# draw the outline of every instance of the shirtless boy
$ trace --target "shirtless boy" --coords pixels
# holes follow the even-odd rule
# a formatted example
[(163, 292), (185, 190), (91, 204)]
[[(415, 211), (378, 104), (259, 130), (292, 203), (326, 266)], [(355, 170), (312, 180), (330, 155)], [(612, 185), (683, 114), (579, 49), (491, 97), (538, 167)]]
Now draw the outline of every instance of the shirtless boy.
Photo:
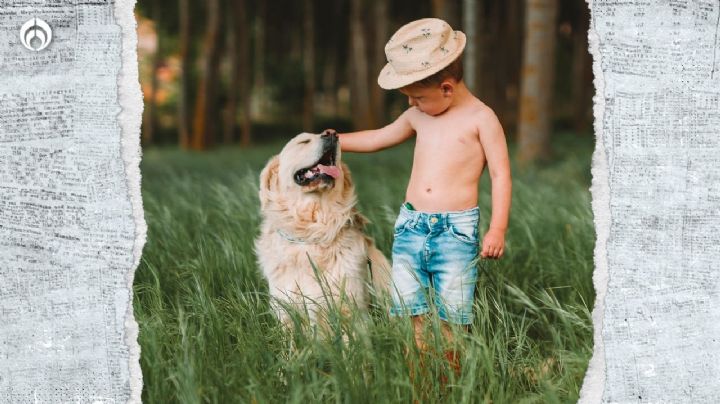
[(340, 134), (341, 150), (348, 152), (373, 152), (396, 145), (415, 135), (416, 139), (412, 170), (404, 202), (395, 225), (392, 258), (393, 300), (392, 315), (409, 315), (413, 317), (418, 347), (425, 347), (420, 336), (424, 315), (430, 311), (425, 291), (431, 284), (435, 292), (435, 302), (446, 338), (450, 337), (448, 322), (467, 326), (473, 322), (473, 299), (477, 275), (476, 260), (479, 248), (478, 229), (478, 183), (487, 162), (492, 185), (492, 215), (488, 230), (483, 236), (480, 256), (484, 258), (500, 258), (503, 254), (511, 197), (511, 181), (509, 159), (503, 130), (494, 112), (470, 92), (462, 80), (462, 64), (460, 56), (465, 45), (465, 34), (454, 30), (443, 20), (429, 18), (412, 22), (400, 28), (387, 43), (385, 50), (388, 62), (378, 77), (378, 84), (385, 89), (397, 89), (408, 97), (409, 108), (392, 123), (380, 129)]

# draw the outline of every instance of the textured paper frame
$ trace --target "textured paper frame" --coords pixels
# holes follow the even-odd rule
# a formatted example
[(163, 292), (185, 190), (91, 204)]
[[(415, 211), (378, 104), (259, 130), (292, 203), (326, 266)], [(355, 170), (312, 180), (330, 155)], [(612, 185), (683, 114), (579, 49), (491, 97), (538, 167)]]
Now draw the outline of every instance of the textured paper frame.
[[(37, 280), (46, 296), (84, 298), (78, 306), (62, 305), (72, 321), (98, 324), (100, 333), (117, 326), (118, 335), (99, 339), (97, 335), (87, 336), (87, 343), (73, 329), (55, 329), (52, 315), (43, 318), (43, 329), (22, 322), (22, 316), (13, 316), (13, 292), (6, 281), (0, 294), (0, 312), (13, 317), (0, 328), (0, 354), (5, 357), (0, 363), (0, 402), (90, 402), (97, 403), (140, 402), (143, 384), (140, 362), (139, 329), (132, 312), (134, 271), (139, 265), (147, 230), (143, 212), (140, 184), (140, 128), (143, 105), (138, 73), (137, 46), (137, 26), (134, 14), (135, 0), (68, 1), (51, 5), (39, 0), (0, 0), (0, 7), (6, 11), (0, 33), (7, 41), (0, 67), (8, 77), (0, 83), (0, 96), (6, 95), (7, 109), (18, 122), (16, 133), (11, 126), (0, 128), (0, 153), (5, 157), (18, 153), (43, 153), (42, 158), (59, 167), (59, 171), (42, 171), (40, 158), (34, 161), (19, 160), (20, 171), (45, 175), (69, 175), (74, 189), (94, 206), (81, 202), (71, 206), (87, 217), (123, 221), (117, 232), (130, 229), (129, 233), (116, 235), (105, 249), (97, 245), (97, 239), (77, 233), (77, 224), (68, 226), (69, 240), (89, 250), (78, 250), (82, 255), (97, 248), (98, 260), (74, 260), (68, 253), (54, 262), (81, 262), (87, 275), (89, 262), (107, 268), (96, 267), (98, 286), (103, 288), (103, 301), (92, 302), (93, 291), (84, 294), (71, 287), (75, 274), (70, 272)], [(31, 264), (17, 259), (20, 253), (31, 257), (57, 228), (42, 221), (38, 228), (36, 244), (10, 240), (0, 243), (0, 282), (12, 279), (14, 270), (64, 271), (50, 266), (53, 254), (41, 256)], [(21, 48), (17, 29), (30, 17), (46, 18), (54, 32), (53, 41), (48, 48), (36, 53)], [(7, 183), (5, 195), (12, 203), (35, 202), (23, 196), (23, 186), (32, 186), (34, 179), (0, 167), (0, 184)], [(32, 139), (33, 121), (23, 123), (19, 100), (30, 99), (26, 112), (33, 114), (53, 106), (60, 114), (49, 113), (51, 122), (60, 122), (57, 132), (43, 126), (43, 137)], [(113, 78), (96, 71), (86, 77), (73, 77), (74, 62), (91, 63), (93, 52), (97, 52), (99, 62), (116, 56), (119, 61), (117, 76)], [(91, 151), (87, 159), (100, 162), (99, 171), (120, 169), (123, 178), (102, 184), (103, 177), (91, 172), (72, 171), (93, 166), (73, 163), (85, 159), (79, 152)], [(70, 93), (73, 101), (59, 97), (61, 103), (54, 105), (32, 91), (51, 91), (59, 88)], [(25, 71), (34, 71), (43, 78), (27, 83), (30, 92), (19, 93)], [(59, 310), (50, 297), (46, 297), (46, 307), (33, 307), (30, 312), (54, 313)], [(113, 120), (102, 122), (93, 118), (118, 110)], [(105, 201), (123, 199), (122, 206), (105, 206)], [(116, 105), (112, 103), (112, 96), (103, 103), (114, 83)], [(97, 115), (87, 112), (88, 104), (102, 108)], [(85, 36), (77, 37), (80, 18), (87, 23), (82, 30)], [(6, 229), (16, 223), (9, 220), (4, 223), (6, 237), (13, 234)], [(17, 301), (18, 307), (34, 296), (27, 294)], [(97, 137), (97, 144), (82, 138), (89, 133)], [(112, 199), (120, 189), (125, 191), (125, 198)], [(52, 382), (44, 383), (43, 375), (55, 375)], [(89, 175), (95, 182), (82, 183), (82, 176)], [(76, 85), (98, 90), (83, 93)], [(107, 272), (112, 268), (123, 268), (123, 273)], [(107, 160), (116, 155), (117, 165)], [(58, 177), (53, 180), (62, 182), (68, 178)], [(63, 156), (64, 160), (54, 161), (55, 156)], [(115, 48), (119, 54), (107, 56)], [(97, 323), (103, 312), (102, 323)]]
[(593, 81), (595, 92), (593, 99), (593, 130), (596, 138), (595, 147), (592, 157), (592, 184), (590, 188), (596, 238), (594, 250), (594, 260), (593, 281), (596, 297), (592, 313), (593, 331), (593, 354), (588, 366), (580, 393), (579, 403), (591, 403), (599, 402), (605, 382), (605, 361), (602, 334), (604, 315), (604, 302), (607, 288), (608, 276), (607, 249), (606, 245), (609, 234), (610, 224), (608, 171), (607, 158), (603, 144), (603, 130), (602, 123), (605, 115), (604, 94), (605, 85), (599, 56), (600, 52), (597, 34), (593, 28), (594, 18), (592, 14), (592, 0), (587, 0), (587, 4), (590, 9), (591, 17), (588, 34), (588, 49), (592, 56)]
[(596, 146), (593, 156), (591, 193), (596, 235), (593, 281), (597, 297), (593, 311), (594, 350), (579, 397), (581, 403), (676, 402), (714, 402), (720, 395), (716, 375), (720, 372), (719, 325), (718, 259), (720, 255), (720, 169), (720, 73), (719, 49), (720, 2), (682, 0), (663, 2), (586, 0), (592, 14), (588, 41), (593, 60), (595, 90), (594, 107)]
[(118, 80), (118, 98), (122, 111), (118, 116), (121, 132), (122, 153), (128, 186), (128, 192), (132, 207), (135, 224), (135, 242), (133, 248), (133, 263), (127, 277), (127, 287), (130, 292), (131, 299), (128, 305), (125, 323), (126, 329), (126, 343), (129, 350), (130, 402), (140, 403), (143, 384), (142, 372), (140, 365), (140, 347), (138, 341), (139, 327), (134, 317), (132, 301), (134, 273), (138, 267), (146, 240), (147, 226), (144, 217), (141, 190), (140, 160), (142, 154), (140, 144), (141, 123), (144, 106), (139, 80), (137, 49), (137, 23), (134, 13), (136, 0), (116, 0), (115, 7), (116, 22), (122, 29), (122, 65)]

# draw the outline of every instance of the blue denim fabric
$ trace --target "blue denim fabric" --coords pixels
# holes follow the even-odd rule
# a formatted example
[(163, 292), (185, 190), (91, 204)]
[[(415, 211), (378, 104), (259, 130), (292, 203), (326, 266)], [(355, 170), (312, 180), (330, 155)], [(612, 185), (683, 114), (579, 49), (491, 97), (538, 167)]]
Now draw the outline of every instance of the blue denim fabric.
[(473, 320), (472, 308), (477, 275), (477, 259), (479, 250), (478, 229), (479, 211), (478, 207), (462, 211), (438, 213), (426, 213), (407, 209), (403, 204), (394, 227), (394, 241), (392, 251), (392, 295), (393, 305), (390, 311), (390, 315), (418, 315), (430, 312), (428, 300), (432, 300), (442, 320), (458, 324), (470, 324)]

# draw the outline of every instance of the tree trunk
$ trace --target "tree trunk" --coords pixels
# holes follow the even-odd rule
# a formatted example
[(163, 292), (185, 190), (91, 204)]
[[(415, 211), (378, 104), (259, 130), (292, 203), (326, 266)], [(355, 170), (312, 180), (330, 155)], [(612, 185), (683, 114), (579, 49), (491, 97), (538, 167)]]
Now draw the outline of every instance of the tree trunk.
[(197, 150), (204, 150), (214, 144), (215, 118), (213, 114), (218, 80), (219, 52), (220, 13), (219, 0), (207, 0), (208, 20), (207, 29), (204, 41), (205, 52), (203, 56), (204, 72), (199, 85), (198, 97), (196, 102), (191, 147)]
[(189, 95), (190, 71), (192, 67), (189, 50), (190, 42), (189, 0), (179, 0), (180, 30), (180, 54), (182, 70), (179, 80), (179, 86), (180, 99), (178, 105), (178, 124), (179, 146), (184, 149), (189, 148), (189, 116), (190, 118)]
[(235, 19), (237, 14), (236, 9), (244, 7), (243, 0), (231, 0), (234, 13), (228, 14), (228, 23), (227, 38), (228, 38), (226, 50), (229, 61), (229, 77), (229, 87), (227, 90), (227, 102), (225, 106), (225, 122), (223, 136), (223, 143), (228, 145), (234, 142), (234, 135), (236, 130), (237, 102), (239, 90), (240, 82), (239, 50), (238, 40), (242, 40), (237, 36), (238, 25), (243, 23)]
[(239, 62), (238, 66), (241, 71), (239, 78), (239, 88), (241, 107), (241, 121), (240, 144), (243, 147), (249, 147), (252, 141), (251, 136), (251, 97), (252, 93), (250, 47), (250, 34), (248, 18), (246, 10), (247, 4), (247, 0), (239, 0), (238, 5), (235, 10), (235, 17), (236, 23), (235, 30), (239, 56)]
[[(338, 92), (340, 85), (339, 79), (343, 76), (340, 71), (342, 64), (341, 50), (347, 47), (338, 40), (337, 35), (329, 35), (322, 40), (326, 45), (327, 52), (324, 58), (322, 81), (324, 103), (323, 104), (323, 112), (331, 116), (335, 116), (340, 114)], [(347, 17), (343, 10), (343, 6), (342, 2), (337, 1), (333, 3), (330, 16), (333, 20), (332, 29), (337, 29), (340, 27), (347, 28), (347, 23), (343, 20)]]
[(480, 77), (483, 83), (482, 86), (484, 90), (484, 102), (488, 104), (496, 113), (504, 128), (506, 128), (504, 120), (504, 104), (501, 90), (504, 85), (501, 81), (502, 77), (501, 72), (504, 58), (495, 51), (503, 38), (501, 20), (503, 3), (493, 1), (489, 3), (487, 23), (487, 35), (484, 44), (483, 53), (494, 55), (490, 58), (487, 58), (484, 66), (485, 74)]
[(227, 47), (231, 53), (231, 77), (226, 120), (227, 124), (224, 139), (226, 144), (233, 143), (237, 124), (237, 114), (238, 100), (240, 104), (241, 120), (240, 143), (244, 148), (250, 144), (250, 89), (249, 38), (246, 13), (247, 0), (232, 0), (231, 20), (233, 24), (228, 31), (231, 45)]
[(367, 85), (368, 81), (368, 64), (366, 46), (365, 33), (363, 27), (362, 18), (363, 0), (351, 0), (350, 29), (351, 62), (349, 70), (350, 74), (349, 80), (351, 87), (351, 92), (353, 123), (355, 129), (366, 128), (372, 125), (373, 120), (371, 115), (369, 90)]
[(549, 139), (551, 127), (551, 103), (553, 92), (556, 32), (555, 28), (558, 0), (528, 0), (526, 11), (526, 31), (523, 55), (523, 59), (520, 108), (518, 127), (518, 161), (522, 167), (536, 160), (544, 160), (550, 158)]
[(432, 9), (433, 17), (439, 18), (445, 21), (454, 29), (458, 29), (459, 25), (458, 16), (458, 4), (457, 0), (432, 0)]
[(324, 97), (326, 101), (324, 106), (327, 107), (327, 113), (332, 116), (338, 115), (337, 79), (338, 61), (337, 51), (334, 47), (329, 50), (329, 53), (325, 59), (325, 63), (323, 69), (323, 75), (322, 82)]
[(374, 110), (373, 115), (376, 120), (375, 124), (384, 124), (386, 117), (385, 91), (376, 83), (376, 79), (380, 71), (386, 62), (386, 56), (384, 50), (386, 42), (389, 38), (388, 3), (384, 0), (374, 0), (374, 5), (373, 9), (374, 13), (374, 49), (372, 61), (374, 67), (373, 70), (374, 74), (368, 76), (368, 85), (371, 89), (371, 97)]
[(159, 27), (160, 11), (160, 7), (157, 3), (153, 3), (153, 20), (155, 21), (156, 43), (155, 52), (153, 56), (153, 65), (151, 79), (151, 95), (147, 103), (147, 109), (144, 118), (142, 137), (142, 144), (145, 146), (153, 144), (155, 136), (155, 132), (158, 126), (157, 111), (158, 74), (161, 63), (161, 35)]
[(504, 28), (502, 36), (508, 42), (508, 52), (504, 52), (501, 73), (499, 80), (500, 87), (498, 90), (502, 98), (501, 122), (506, 129), (513, 133), (517, 132), (517, 126), (519, 113), (518, 108), (518, 100), (521, 83), (521, 75), (524, 39), (521, 33), (523, 32), (524, 2), (517, 0), (510, 0), (504, 3)]
[(265, 37), (266, 5), (266, 1), (259, 1), (257, 4), (257, 9), (254, 24), (255, 38), (254, 36), (253, 65), (253, 87), (252, 92), (254, 104), (252, 116), (258, 117), (262, 117), (267, 108), (265, 82)]
[(313, 4), (314, 0), (304, 0), (304, 7), (303, 29), (304, 33), (303, 61), (304, 71), (304, 92), (303, 125), (303, 130), (309, 132), (314, 132), (314, 113), (315, 89), (316, 85), (315, 80), (315, 67), (314, 24), (314, 9)]
[(588, 113), (592, 105), (591, 101), (590, 90), (592, 87), (591, 59), (588, 49), (589, 12), (587, 8), (583, 5), (580, 12), (575, 21), (573, 35), (573, 51), (572, 92), (574, 123), (574, 128), (577, 133), (583, 133), (589, 130), (589, 126)]
[(476, 0), (463, 0), (463, 30), (467, 38), (466, 46), (463, 54), (464, 72), (463, 79), (466, 85), (473, 94), (478, 94), (478, 88), (476, 79), (478, 54), (478, 34), (477, 13)]

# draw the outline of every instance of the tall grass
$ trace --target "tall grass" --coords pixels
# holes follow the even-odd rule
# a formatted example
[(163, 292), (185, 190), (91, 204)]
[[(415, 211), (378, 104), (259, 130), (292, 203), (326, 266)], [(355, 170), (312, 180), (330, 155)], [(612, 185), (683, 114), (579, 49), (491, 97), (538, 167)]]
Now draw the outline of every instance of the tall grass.
[[(279, 325), (270, 310), (267, 287), (258, 270), (252, 247), (260, 219), (256, 180), (263, 165), (283, 145), (270, 145), (247, 150), (232, 148), (198, 154), (169, 149), (147, 149), (142, 162), (144, 208), (149, 230), (142, 261), (135, 275), (134, 310), (140, 326), (141, 363), (144, 380), (143, 401), (148, 403), (311, 402), (355, 403), (438, 402), (548, 403), (575, 402), (592, 349), (591, 307), (595, 297), (591, 281), (594, 238), (589, 192), (592, 139), (560, 134), (554, 138), (559, 162), (522, 171), (513, 166), (513, 201), (504, 257), (499, 260), (480, 260), (480, 273), (474, 306), (476, 316), (470, 332), (457, 331), (454, 343), (462, 353), (460, 376), (450, 372), (442, 355), (446, 348), (435, 317), (431, 318), (428, 337), (430, 352), (418, 353), (409, 319), (389, 317), (383, 310), (373, 310), (369, 319), (355, 318), (334, 320), (329, 335), (320, 335), (307, 327), (290, 334)], [(392, 241), (392, 225), (404, 195), (412, 158), (411, 143), (375, 154), (346, 154), (343, 158), (349, 165), (356, 183), (360, 209), (372, 222), (368, 231), (388, 257)], [(490, 183), (485, 172), (481, 187), (481, 230), (488, 227), (490, 215)], [(440, 378), (448, 377), (447, 387), (441, 387)]]

